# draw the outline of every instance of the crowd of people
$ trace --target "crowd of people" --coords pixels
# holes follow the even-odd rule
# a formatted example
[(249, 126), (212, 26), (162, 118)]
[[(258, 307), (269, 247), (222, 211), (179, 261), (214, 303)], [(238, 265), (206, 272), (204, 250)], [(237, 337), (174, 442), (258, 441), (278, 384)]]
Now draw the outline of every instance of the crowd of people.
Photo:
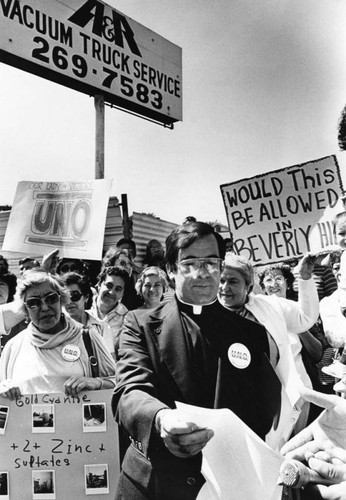
[(205, 480), (201, 472), (202, 450), (213, 436), (213, 430), (201, 427), (185, 418), (184, 413), (176, 408), (176, 400), (207, 408), (229, 408), (261, 438), (288, 458), (296, 458), (320, 474), (322, 484), (306, 485), (301, 489), (302, 498), (346, 499), (346, 373), (343, 354), (346, 338), (346, 268), (343, 250), (346, 246), (346, 217), (345, 213), (338, 215), (334, 222), (338, 248), (321, 257), (307, 254), (298, 262), (287, 262), (267, 266), (258, 272), (247, 259), (233, 252), (231, 238), (225, 239), (210, 225), (189, 217), (166, 238), (166, 248), (157, 240), (149, 240), (142, 266), (136, 262), (136, 246), (133, 240), (124, 238), (107, 250), (95, 275), (89, 264), (78, 259), (60, 258), (57, 250), (43, 257), (41, 262), (28, 256), (19, 262), (19, 277), (11, 272), (6, 259), (0, 255), (0, 395), (13, 400), (26, 393), (61, 392), (74, 396), (83, 390), (112, 389), (112, 408), (122, 434), (122, 464), (116, 499), (151, 500), (195, 499)]

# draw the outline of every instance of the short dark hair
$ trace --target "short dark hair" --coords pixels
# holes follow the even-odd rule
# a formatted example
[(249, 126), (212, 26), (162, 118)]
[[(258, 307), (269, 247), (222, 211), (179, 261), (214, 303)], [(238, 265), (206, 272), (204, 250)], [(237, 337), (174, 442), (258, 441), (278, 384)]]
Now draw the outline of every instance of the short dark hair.
[(117, 266), (106, 266), (101, 272), (98, 277), (98, 285), (101, 285), (107, 278), (107, 276), (117, 276), (121, 277), (124, 281), (125, 287), (127, 287), (130, 280), (130, 278), (128, 272), (124, 269)]
[(175, 228), (167, 238), (166, 241), (166, 264), (170, 271), (175, 271), (179, 250), (186, 248), (193, 244), (196, 240), (210, 235), (214, 235), (219, 249), (219, 256), (222, 260), (225, 255), (225, 246), (224, 241), (221, 235), (215, 231), (211, 225), (197, 220), (196, 222), (186, 223)]
[(274, 264), (266, 266), (263, 271), (258, 274), (259, 284), (264, 291), (264, 286), (263, 282), (265, 277), (271, 274), (276, 271), (280, 271), (285, 279), (287, 284), (287, 298), (293, 299), (294, 296), (293, 285), (295, 278), (294, 274), (293, 274), (289, 265), (284, 263), (279, 264)]
[(102, 260), (102, 265), (105, 267), (114, 267), (114, 265), (116, 261), (122, 254), (129, 258), (129, 259), (132, 264), (133, 260), (133, 259), (131, 255), (127, 249), (120, 248), (116, 247), (110, 247), (107, 251)]
[(124, 244), (126, 244), (132, 247), (134, 258), (136, 255), (136, 245), (135, 241), (129, 238), (122, 238), (116, 243), (116, 247), (119, 248)]
[(0, 281), (5, 283), (8, 287), (8, 292), (9, 290), (7, 302), (12, 302), (16, 291), (17, 283), (17, 279), (16, 275), (10, 272), (5, 272), (7, 273), (0, 274)]
[(85, 309), (89, 309), (92, 304), (92, 298), (93, 294), (90, 283), (89, 278), (85, 275), (81, 275), (75, 272), (70, 272), (63, 275), (61, 279), (67, 287), (74, 284), (78, 286), (82, 294), (87, 300), (85, 304)]

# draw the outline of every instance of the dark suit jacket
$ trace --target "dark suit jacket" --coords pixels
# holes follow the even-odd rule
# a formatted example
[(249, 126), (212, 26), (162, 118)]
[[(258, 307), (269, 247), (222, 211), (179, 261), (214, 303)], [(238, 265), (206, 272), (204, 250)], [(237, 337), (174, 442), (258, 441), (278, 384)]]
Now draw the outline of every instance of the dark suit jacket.
[[(128, 313), (120, 339), (119, 360), (117, 364), (117, 385), (113, 397), (113, 410), (119, 423), (130, 436), (131, 445), (127, 451), (123, 463), (123, 473), (147, 492), (150, 499), (194, 499), (204, 481), (200, 473), (201, 454), (189, 459), (180, 459), (169, 453), (154, 429), (155, 414), (161, 409), (166, 407), (175, 408), (174, 401), (180, 401), (195, 405), (199, 404), (192, 387), (190, 373), (191, 367), (179, 310), (176, 300), (174, 299), (154, 310), (139, 310)], [(233, 382), (221, 390), (217, 386), (215, 407), (228, 407), (263, 437), (270, 428), (276, 408), (277, 398), (273, 409), (266, 385), (268, 373), (262, 369), (267, 360), (264, 355), (269, 349), (265, 330), (259, 325), (236, 315), (217, 304), (215, 319), (215, 332), (224, 325), (226, 320), (229, 327), (223, 338), (224, 345), (220, 347), (224, 357), (220, 361), (219, 374), (223, 372)], [(229, 362), (227, 354), (229, 346), (238, 342), (246, 346), (251, 353), (251, 362), (248, 368), (238, 369)], [(199, 327), (186, 315), (185, 322), (188, 331)], [(123, 493), (120, 498), (133, 498)]]

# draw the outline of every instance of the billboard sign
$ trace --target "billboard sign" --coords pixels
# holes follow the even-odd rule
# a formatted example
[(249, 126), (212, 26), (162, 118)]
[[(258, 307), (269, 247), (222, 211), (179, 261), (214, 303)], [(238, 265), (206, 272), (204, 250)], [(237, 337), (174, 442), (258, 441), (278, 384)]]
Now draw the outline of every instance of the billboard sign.
[(99, 0), (70, 0), (66, 2), (55, 0), (0, 0), (0, 61), (90, 95), (102, 94), (107, 102), (124, 109), (169, 125), (182, 119), (182, 51), (179, 47)]

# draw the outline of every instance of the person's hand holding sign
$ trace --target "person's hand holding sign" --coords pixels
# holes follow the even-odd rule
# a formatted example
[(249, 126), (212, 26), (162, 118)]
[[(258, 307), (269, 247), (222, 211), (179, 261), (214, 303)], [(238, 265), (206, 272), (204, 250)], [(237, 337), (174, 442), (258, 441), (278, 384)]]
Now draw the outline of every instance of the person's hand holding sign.
[(3, 380), (0, 384), (0, 396), (7, 398), (10, 400), (14, 400), (20, 398), (21, 396), (21, 392), (18, 386), (15, 385), (11, 380), (7, 379), (8, 380)]
[(297, 266), (297, 270), (299, 273), (299, 277), (305, 280), (311, 279), (314, 268), (316, 257), (313, 255), (308, 253), (301, 259)]
[(43, 256), (41, 267), (47, 272), (54, 274), (56, 273), (56, 269), (59, 262), (59, 256), (58, 258), (59, 250), (60, 249), (55, 249), (55, 250), (46, 255)]

